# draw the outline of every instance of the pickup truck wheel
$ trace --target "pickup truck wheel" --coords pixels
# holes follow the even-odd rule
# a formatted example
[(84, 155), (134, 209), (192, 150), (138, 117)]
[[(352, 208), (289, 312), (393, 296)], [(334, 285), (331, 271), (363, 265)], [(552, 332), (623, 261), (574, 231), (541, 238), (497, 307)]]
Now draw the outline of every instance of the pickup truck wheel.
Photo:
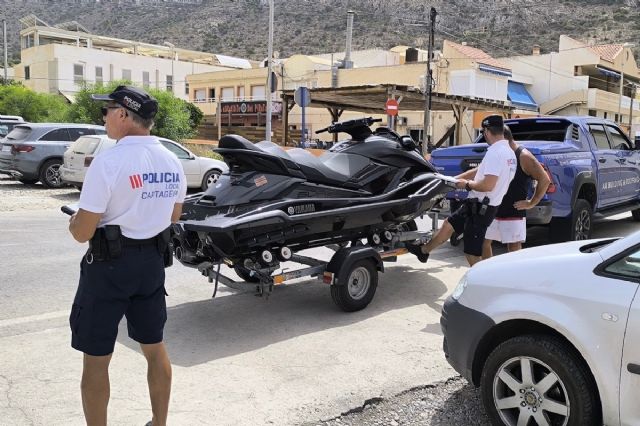
[(586, 240), (591, 238), (593, 221), (592, 214), (592, 208), (588, 201), (581, 199), (577, 199), (573, 207), (573, 211), (570, 218), (554, 218), (550, 224), (549, 235), (551, 242), (557, 242)]
[(40, 174), (39, 179), (43, 185), (49, 188), (59, 188), (64, 185), (62, 181), (59, 169), (62, 164), (62, 160), (58, 159), (52, 159), (45, 162), (42, 166), (40, 170)]
[(354, 263), (349, 269), (336, 277), (340, 285), (331, 285), (331, 295), (335, 304), (344, 311), (351, 312), (362, 310), (370, 303), (374, 296), (377, 287), (378, 279), (378, 272), (373, 261), (368, 259), (364, 259)]
[(634, 209), (636, 210), (632, 210), (632, 217), (634, 221), (640, 221), (640, 209)]
[(543, 335), (526, 335), (512, 338), (504, 342), (494, 349), (487, 359), (482, 372), (480, 387), (482, 402), (493, 424), (498, 425), (549, 425), (586, 426), (602, 424), (596, 388), (587, 367), (572, 347), (562, 340), (555, 337)]

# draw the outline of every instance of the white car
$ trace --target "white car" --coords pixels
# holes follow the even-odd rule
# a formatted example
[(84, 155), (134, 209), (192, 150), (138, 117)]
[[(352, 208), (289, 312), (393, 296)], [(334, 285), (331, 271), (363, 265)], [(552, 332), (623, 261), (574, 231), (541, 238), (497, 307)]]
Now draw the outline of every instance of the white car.
[(640, 231), (622, 239), (579, 241), (533, 248), (498, 256), (479, 263), (470, 269), (444, 304), (441, 321), (444, 338), (444, 352), (450, 364), (470, 382), (479, 387), (484, 406), (493, 424), (516, 426), (551, 425), (640, 425), (640, 298), (637, 294), (640, 281)]
[[(64, 154), (64, 161), (60, 169), (61, 178), (65, 182), (78, 187), (82, 186), (87, 169), (94, 157), (101, 152), (114, 146), (116, 141), (104, 135), (82, 136), (71, 144)], [(218, 180), (220, 174), (228, 172), (228, 166), (224, 162), (210, 158), (196, 156), (182, 145), (168, 139), (158, 138), (162, 144), (179, 158), (184, 170), (189, 188), (199, 188), (204, 191)]]

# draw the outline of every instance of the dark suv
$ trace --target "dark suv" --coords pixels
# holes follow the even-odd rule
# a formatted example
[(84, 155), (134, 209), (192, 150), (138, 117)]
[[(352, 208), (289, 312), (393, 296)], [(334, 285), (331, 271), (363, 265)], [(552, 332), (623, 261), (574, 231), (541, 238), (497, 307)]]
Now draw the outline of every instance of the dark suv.
[(10, 174), (23, 183), (32, 184), (38, 181), (50, 188), (57, 188), (63, 185), (60, 175), (59, 169), (63, 161), (63, 154), (72, 142), (82, 136), (88, 135), (105, 134), (104, 126), (82, 124), (54, 123), (33, 123), (16, 125), (13, 129), (4, 139), (0, 140), (0, 173)]

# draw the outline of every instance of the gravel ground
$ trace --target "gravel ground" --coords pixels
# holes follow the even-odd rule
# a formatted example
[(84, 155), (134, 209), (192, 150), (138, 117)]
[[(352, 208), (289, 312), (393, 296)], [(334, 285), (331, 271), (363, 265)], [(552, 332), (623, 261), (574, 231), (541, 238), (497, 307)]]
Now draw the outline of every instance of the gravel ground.
[(78, 202), (80, 191), (73, 187), (65, 187), (58, 189), (50, 189), (45, 187), (39, 183), (31, 185), (26, 185), (19, 182), (6, 175), (0, 175), (0, 212), (7, 211), (44, 210), (58, 209), (63, 205)]
[(352, 410), (337, 418), (318, 423), (310, 423), (305, 426), (344, 426), (348, 425), (369, 426), (393, 426), (406, 425), (445, 426), (489, 426), (490, 424), (482, 406), (478, 391), (464, 379), (458, 376), (436, 384), (406, 391), (389, 399), (374, 398), (365, 402), (363, 406)]

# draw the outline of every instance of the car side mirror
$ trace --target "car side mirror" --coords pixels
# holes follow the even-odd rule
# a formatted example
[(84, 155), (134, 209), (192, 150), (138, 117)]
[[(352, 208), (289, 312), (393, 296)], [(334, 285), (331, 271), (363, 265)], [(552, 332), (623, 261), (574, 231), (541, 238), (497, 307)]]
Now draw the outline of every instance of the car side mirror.
[(401, 145), (404, 150), (411, 151), (416, 150), (417, 146), (416, 142), (412, 139), (412, 137), (408, 135), (403, 135), (405, 136), (402, 136), (400, 141)]

